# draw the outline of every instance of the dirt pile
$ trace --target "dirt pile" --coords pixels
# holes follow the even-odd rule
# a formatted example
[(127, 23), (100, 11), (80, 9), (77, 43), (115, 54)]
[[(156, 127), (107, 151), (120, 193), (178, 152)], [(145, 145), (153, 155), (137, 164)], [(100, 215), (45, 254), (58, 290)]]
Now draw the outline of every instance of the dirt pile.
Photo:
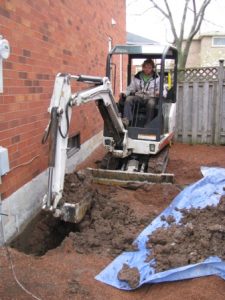
[(64, 202), (74, 203), (78, 203), (82, 200), (87, 200), (85, 199), (92, 201), (92, 200), (95, 196), (95, 190), (91, 182), (91, 178), (88, 176), (80, 172), (73, 172), (75, 173), (67, 174), (65, 176), (64, 185), (63, 196), (62, 198)]
[(81, 179), (78, 174), (71, 174), (66, 177), (65, 186), (64, 198), (68, 202), (76, 201), (77, 197), (83, 198), (82, 192), (86, 198), (88, 193), (92, 200), (92, 206), (82, 222), (78, 224), (78, 231), (70, 233), (68, 238), (64, 241), (64, 245), (71, 240), (73, 241), (74, 249), (79, 253), (85, 254), (94, 252), (99, 254), (106, 253), (114, 256), (118, 255), (121, 251), (135, 250), (135, 246), (132, 243), (136, 236), (146, 225), (150, 223), (154, 215), (150, 212), (148, 217), (137, 218), (134, 211), (127, 205), (116, 200), (116, 187), (108, 187), (108, 191), (101, 191), (101, 187), (96, 187), (90, 184), (89, 178), (86, 180), (83, 174)]
[(124, 264), (122, 268), (117, 275), (117, 276), (119, 280), (127, 282), (131, 288), (135, 288), (139, 285), (140, 279), (140, 274), (138, 269), (134, 267), (135, 268), (131, 268), (126, 264)]
[(167, 228), (159, 228), (153, 232), (147, 244), (148, 248), (153, 249), (148, 261), (155, 257), (156, 261), (155, 269), (158, 272), (173, 268), (204, 261), (208, 256), (217, 256), (224, 260), (225, 260), (225, 251), (224, 247), (225, 231), (225, 196), (222, 196), (218, 205), (216, 206), (208, 206), (203, 209), (196, 209), (184, 210), (186, 209), (179, 210), (182, 212), (183, 216), (179, 224), (173, 224)]

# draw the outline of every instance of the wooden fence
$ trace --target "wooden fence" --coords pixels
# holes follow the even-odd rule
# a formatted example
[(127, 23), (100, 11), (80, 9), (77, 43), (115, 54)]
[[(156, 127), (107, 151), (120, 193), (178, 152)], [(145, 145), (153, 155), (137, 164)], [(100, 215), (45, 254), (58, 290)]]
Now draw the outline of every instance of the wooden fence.
[(176, 120), (176, 128), (175, 137), (177, 141), (188, 143), (225, 144), (225, 81), (223, 61), (221, 59), (220, 62), (219, 67), (194, 69), (187, 69), (179, 74), (177, 97)]

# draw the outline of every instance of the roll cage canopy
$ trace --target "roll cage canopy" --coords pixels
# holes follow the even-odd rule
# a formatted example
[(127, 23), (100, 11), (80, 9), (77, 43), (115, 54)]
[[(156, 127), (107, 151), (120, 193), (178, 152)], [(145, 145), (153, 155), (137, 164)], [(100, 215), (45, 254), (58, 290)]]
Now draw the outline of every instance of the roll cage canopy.
[(127, 75), (128, 83), (129, 84), (131, 77), (131, 61), (134, 59), (141, 58), (145, 59), (149, 58), (154, 59), (161, 59), (161, 76), (165, 77), (164, 76), (165, 68), (165, 60), (170, 59), (174, 60), (174, 66), (173, 70), (174, 76), (174, 84), (176, 87), (177, 77), (177, 67), (178, 53), (177, 49), (173, 46), (168, 44), (164, 45), (156, 43), (150, 44), (143, 44), (121, 45), (116, 45), (109, 53), (107, 57), (106, 71), (106, 75), (111, 81), (111, 60), (113, 55), (128, 55), (128, 71)]
[[(156, 134), (156, 141), (160, 140), (160, 137), (162, 133), (163, 123), (163, 117), (162, 106), (164, 102), (172, 103), (176, 103), (177, 77), (177, 68), (178, 52), (176, 48), (168, 44), (164, 45), (157, 43), (153, 43), (149, 44), (141, 44), (121, 45), (117, 45), (109, 52), (107, 57), (106, 72), (106, 76), (109, 78), (111, 82), (115, 82), (116, 75), (118, 73), (111, 74), (111, 67), (114, 65), (112, 57), (115, 55), (123, 55), (127, 57), (127, 85), (129, 85), (132, 77), (132, 66), (133, 60), (138, 59), (148, 59), (150, 58), (158, 61), (157, 64), (158, 69), (160, 78), (160, 82), (158, 102), (158, 111), (157, 115), (153, 120), (149, 126), (149, 128), (134, 128), (130, 128), (128, 133), (131, 135), (138, 130), (138, 132), (151, 133)], [(168, 90), (166, 98), (163, 96), (164, 86), (167, 82), (168, 87), (167, 90)], [(166, 61), (169, 60), (173, 60), (173, 62), (169, 67)], [(168, 73), (172, 79), (169, 88)], [(114, 76), (115, 78), (110, 78)]]
[(110, 56), (114, 54), (122, 54), (133, 55), (136, 57), (144, 57), (148, 55), (159, 57), (163, 57), (161, 56), (163, 55), (169, 58), (173, 58), (177, 57), (177, 49), (171, 45), (167, 45), (155, 44), (151, 43), (153, 44), (148, 44), (138, 45), (140, 44), (132, 45), (116, 45), (109, 53)]

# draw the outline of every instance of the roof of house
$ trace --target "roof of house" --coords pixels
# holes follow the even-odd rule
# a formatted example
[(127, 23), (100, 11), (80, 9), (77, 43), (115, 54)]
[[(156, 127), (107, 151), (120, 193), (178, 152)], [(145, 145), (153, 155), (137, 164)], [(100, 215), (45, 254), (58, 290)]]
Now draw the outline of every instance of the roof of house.
[(224, 37), (225, 36), (225, 32), (215, 31), (211, 32), (209, 32), (203, 33), (199, 35), (199, 39), (200, 39), (206, 36), (219, 36)]
[(128, 32), (127, 33), (127, 44), (158, 44), (158, 42), (152, 40), (135, 34)]
[[(205, 37), (211, 37), (216, 36), (225, 37), (225, 32), (215, 31), (211, 31), (213, 32), (208, 32), (202, 33), (195, 35), (196, 36), (192, 39), (194, 40), (198, 40), (196, 41), (200, 40)], [(185, 37), (184, 41), (187, 40)]]

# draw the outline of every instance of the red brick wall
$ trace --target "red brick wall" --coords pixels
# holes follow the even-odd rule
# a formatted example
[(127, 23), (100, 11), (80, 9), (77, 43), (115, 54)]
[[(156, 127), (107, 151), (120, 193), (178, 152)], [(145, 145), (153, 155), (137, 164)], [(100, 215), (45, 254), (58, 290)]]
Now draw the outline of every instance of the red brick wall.
[[(104, 76), (106, 59), (108, 48), (108, 36), (112, 37), (114, 44), (125, 43), (125, 0), (100, 0), (96, 1), (88, 0), (6, 0), (0, 2), (0, 33), (10, 42), (11, 50), (11, 56), (3, 63), (4, 92), (0, 96), (0, 145), (8, 148), (11, 171), (2, 178), (3, 182), (0, 188), (2, 198), (6, 198), (13, 192), (44, 170), (47, 166), (47, 159), (48, 145), (41, 145), (41, 139), (48, 120), (47, 109), (49, 105), (53, 87), (55, 75), (59, 72), (65, 72), (75, 74), (83, 74)], [(71, 133), (80, 131), (82, 143), (98, 132), (102, 127), (102, 121), (94, 103), (90, 103), (73, 109), (73, 118), (71, 126)], [(114, 26), (110, 25), (112, 17), (118, 23)]]

